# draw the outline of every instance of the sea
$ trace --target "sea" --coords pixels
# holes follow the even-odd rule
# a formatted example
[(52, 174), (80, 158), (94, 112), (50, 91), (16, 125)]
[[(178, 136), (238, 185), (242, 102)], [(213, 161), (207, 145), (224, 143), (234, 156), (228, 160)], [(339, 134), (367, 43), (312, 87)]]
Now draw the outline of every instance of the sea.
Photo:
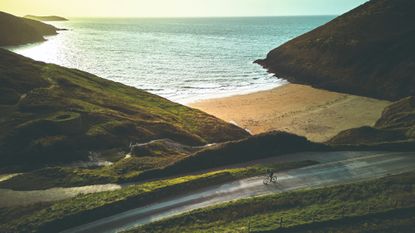
[(332, 20), (335, 16), (292, 16), (288, 17), (252, 17), (230, 18), (74, 18), (64, 22), (47, 22), (59, 28), (68, 29), (55, 36), (46, 37), (48, 41), (7, 48), (12, 51), (34, 59), (86, 71), (104, 78), (139, 88), (183, 104), (211, 98), (242, 94), (270, 89), (283, 85), (286, 81), (269, 74), (261, 67), (253, 63), (254, 59), (265, 58), (270, 50), (300, 35)]

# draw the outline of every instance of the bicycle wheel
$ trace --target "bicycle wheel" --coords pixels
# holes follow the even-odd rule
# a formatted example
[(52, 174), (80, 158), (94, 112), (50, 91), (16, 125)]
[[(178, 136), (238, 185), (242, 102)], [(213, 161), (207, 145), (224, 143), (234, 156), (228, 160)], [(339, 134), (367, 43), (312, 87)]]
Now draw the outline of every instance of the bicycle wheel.
[(270, 183), (270, 179), (271, 178), (268, 177), (264, 178), (263, 183), (265, 185), (271, 184)]

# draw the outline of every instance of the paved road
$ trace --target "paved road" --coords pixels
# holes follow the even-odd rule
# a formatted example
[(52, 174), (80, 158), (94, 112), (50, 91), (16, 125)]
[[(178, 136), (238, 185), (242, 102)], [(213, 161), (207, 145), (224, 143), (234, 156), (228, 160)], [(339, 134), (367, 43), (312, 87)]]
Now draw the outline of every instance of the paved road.
[(75, 197), (81, 194), (86, 194), (118, 190), (122, 188), (122, 185), (116, 184), (106, 184), (102, 185), (94, 185), (77, 187), (61, 188), (54, 188), (43, 190), (21, 191), (17, 191), (9, 189), (0, 189), (0, 208), (7, 207), (13, 207), (29, 205), (37, 203), (46, 202), (53, 202)]
[[(145, 224), (192, 210), (238, 199), (289, 191), (305, 188), (316, 188), (330, 185), (341, 184), (382, 177), (393, 174), (397, 174), (415, 170), (415, 153), (369, 152), (336, 152), (332, 153), (304, 153), (298, 156), (292, 156), (285, 158), (288, 160), (301, 158), (302, 159), (318, 160), (323, 163), (317, 165), (296, 169), (276, 174), (279, 180), (278, 184), (265, 186), (262, 182), (264, 177), (255, 177), (208, 188), (187, 195), (169, 199), (153, 204), (144, 207), (138, 208), (84, 225), (64, 231), (64, 233), (85, 232), (117, 232), (129, 229), (133, 227)], [(267, 162), (272, 161), (272, 159), (262, 161)]]

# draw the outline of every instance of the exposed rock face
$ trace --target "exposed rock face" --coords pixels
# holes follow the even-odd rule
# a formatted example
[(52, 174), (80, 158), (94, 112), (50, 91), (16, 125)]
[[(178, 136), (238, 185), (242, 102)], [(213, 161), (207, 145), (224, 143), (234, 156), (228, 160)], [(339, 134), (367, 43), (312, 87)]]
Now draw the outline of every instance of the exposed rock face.
[(415, 140), (415, 97), (408, 97), (394, 103), (386, 108), (385, 109), (380, 119), (376, 123), (374, 127), (365, 127), (347, 130), (342, 132), (330, 140), (328, 144), (371, 144), (402, 141), (410, 141)]
[(43, 21), (68, 21), (68, 19), (58, 16), (37, 16), (31, 15), (27, 15), (23, 17), (25, 18), (34, 20)]
[(106, 80), (81, 71), (35, 61), (5, 50), (0, 49), (0, 166), (26, 164), (58, 162), (67, 162), (84, 158), (88, 155), (88, 151), (99, 151), (120, 148), (126, 150), (131, 142), (144, 143), (159, 139), (167, 139), (184, 145), (197, 146), (218, 142), (241, 139), (250, 135), (240, 128), (197, 110), (180, 105), (155, 95), (118, 83)]
[(18, 45), (22, 44), (29, 43), (44, 41), (44, 36), (51, 35), (56, 35), (58, 29), (51, 25), (45, 24), (41, 22), (34, 20), (18, 17), (0, 11), (0, 46)]
[(312, 31), (292, 40), (270, 52), (264, 60), (255, 61), (264, 66), (271, 72), (294, 83), (307, 84), (317, 87), (331, 90), (384, 99), (395, 100), (415, 95), (415, 0), (371, 0), (365, 4)]

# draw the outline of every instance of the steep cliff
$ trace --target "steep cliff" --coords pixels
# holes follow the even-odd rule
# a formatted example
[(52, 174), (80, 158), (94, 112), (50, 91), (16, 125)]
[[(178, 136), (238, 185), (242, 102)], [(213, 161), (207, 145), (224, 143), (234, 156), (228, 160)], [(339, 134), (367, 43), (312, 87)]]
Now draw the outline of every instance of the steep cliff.
[(397, 100), (409, 96), (415, 95), (415, 0), (372, 0), (359, 7), (312, 31), (292, 40), (270, 52), (265, 60), (258, 60), (257, 63), (261, 64), (279, 77), (284, 78), (294, 83), (308, 84), (317, 87), (337, 91), (390, 100)]

